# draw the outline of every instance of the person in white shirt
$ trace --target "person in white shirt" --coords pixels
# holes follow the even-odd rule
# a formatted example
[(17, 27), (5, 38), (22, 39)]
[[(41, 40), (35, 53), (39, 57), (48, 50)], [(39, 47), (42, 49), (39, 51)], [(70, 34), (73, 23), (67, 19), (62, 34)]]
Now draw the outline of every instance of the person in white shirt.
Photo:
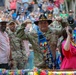
[(9, 64), (9, 60), (13, 60), (12, 59), (10, 48), (9, 38), (8, 35), (5, 30), (6, 30), (6, 26), (7, 22), (5, 21), (1, 21), (0, 24), (0, 68), (9, 69), (10, 69)]

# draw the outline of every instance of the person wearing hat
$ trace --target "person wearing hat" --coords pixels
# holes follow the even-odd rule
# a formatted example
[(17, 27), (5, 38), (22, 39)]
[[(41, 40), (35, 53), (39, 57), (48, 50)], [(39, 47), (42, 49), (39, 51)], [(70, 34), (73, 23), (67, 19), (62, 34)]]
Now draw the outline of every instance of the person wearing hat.
[(28, 59), (26, 64), (25, 65), (25, 69), (33, 69), (34, 67), (34, 54), (32, 46), (33, 45), (29, 42), (32, 42), (32, 36), (28, 34), (30, 34), (32, 32), (33, 28), (32, 27), (32, 23), (30, 19), (26, 19), (22, 24), (20, 28), (19, 30), (18, 28), (17, 34), (16, 34), (18, 38), (20, 38), (22, 42), (22, 44), (25, 50), (25, 54)]
[(11, 50), (10, 47), (10, 43), (8, 35), (6, 32), (6, 29), (7, 21), (0, 21), (0, 68), (9, 69), (10, 69), (9, 62), (9, 60), (12, 60)]
[[(25, 65), (25, 69), (33, 69), (34, 67), (34, 53), (32, 45), (29, 40), (30, 40), (31, 36), (30, 38), (23, 40), (23, 44), (26, 52), (26, 56), (28, 57), (27, 64)], [(32, 22), (30, 19), (27, 19), (23, 22), (27, 25), (26, 26), (24, 30), (25, 34), (28, 34), (32, 32), (33, 31)]]
[(72, 28), (73, 30), (76, 26), (76, 19), (75, 21), (73, 17), (69, 16), (67, 19), (69, 24)]
[[(56, 59), (56, 54), (55, 56), (57, 46), (58, 38), (59, 33), (61, 29), (59, 26), (59, 28), (57, 27), (58, 28), (54, 27), (53, 29), (48, 27), (50, 26), (48, 25), (52, 24), (52, 20), (48, 20), (46, 16), (43, 14), (41, 16), (40, 14), (39, 20), (34, 22), (39, 28), (40, 30), (44, 35), (48, 41), (49, 44), (51, 49), (52, 56), (54, 60), (55, 63), (56, 62), (55, 57)], [(49, 67), (47, 68), (54, 69), (52, 68), (57, 69), (59, 68), (58, 63), (57, 65), (54, 63), (55, 64), (51, 66), (53, 67)], [(41, 67), (43, 64), (40, 65), (40, 66)], [(52, 61), (51, 63), (53, 64)], [(42, 60), (43, 60), (43, 59), (42, 58)], [(45, 65), (46, 65), (46, 64), (45, 63)], [(44, 66), (43, 65), (43, 67), (44, 67)]]
[(74, 19), (73, 13), (75, 12), (73, 10), (69, 10), (69, 16), (73, 17)]
[(68, 15), (67, 20), (69, 24), (72, 24), (74, 21), (73, 12), (74, 14), (73, 10), (69, 10), (69, 14)]
[(11, 69), (24, 69), (25, 63), (26, 59), (27, 61), (26, 56), (24, 52), (25, 51), (22, 47), (22, 45), (21, 41), (16, 35), (17, 30), (18, 30), (16, 26), (17, 26), (15, 22), (14, 21), (10, 21), (8, 24), (8, 26), (9, 30), (7, 31), (10, 39), (10, 43), (12, 52), (13, 63), (13, 67), (12, 65)]

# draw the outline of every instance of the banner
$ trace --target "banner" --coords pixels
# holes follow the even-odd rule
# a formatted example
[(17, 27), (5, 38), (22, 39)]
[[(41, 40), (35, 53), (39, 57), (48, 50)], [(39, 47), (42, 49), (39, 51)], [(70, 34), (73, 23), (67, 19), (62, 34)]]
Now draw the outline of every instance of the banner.
[(54, 71), (42, 70), (39, 69), (35, 70), (30, 71), (32, 70), (10, 70), (0, 69), (0, 75), (76, 75), (76, 71), (55, 71), (57, 70)]

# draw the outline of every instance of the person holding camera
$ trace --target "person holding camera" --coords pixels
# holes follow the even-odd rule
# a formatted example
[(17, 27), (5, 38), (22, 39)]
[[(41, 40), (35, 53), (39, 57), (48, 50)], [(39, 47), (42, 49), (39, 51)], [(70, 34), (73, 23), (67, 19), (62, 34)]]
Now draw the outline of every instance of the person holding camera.
[(73, 41), (72, 34), (72, 28), (68, 26), (62, 30), (63, 42), (61, 44), (61, 51), (62, 59), (61, 68), (62, 70), (69, 69), (76, 69), (76, 63), (75, 65), (76, 61), (75, 58), (76, 60), (76, 46)]

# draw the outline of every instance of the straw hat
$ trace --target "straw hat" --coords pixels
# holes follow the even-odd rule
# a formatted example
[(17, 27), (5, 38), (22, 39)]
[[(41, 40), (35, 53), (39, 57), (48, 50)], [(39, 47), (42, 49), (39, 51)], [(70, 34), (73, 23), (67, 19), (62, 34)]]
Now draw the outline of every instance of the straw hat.
[(33, 22), (29, 19), (27, 19), (22, 23), (31, 23)]
[(0, 23), (1, 25), (5, 25), (9, 22), (1, 19), (0, 18)]

